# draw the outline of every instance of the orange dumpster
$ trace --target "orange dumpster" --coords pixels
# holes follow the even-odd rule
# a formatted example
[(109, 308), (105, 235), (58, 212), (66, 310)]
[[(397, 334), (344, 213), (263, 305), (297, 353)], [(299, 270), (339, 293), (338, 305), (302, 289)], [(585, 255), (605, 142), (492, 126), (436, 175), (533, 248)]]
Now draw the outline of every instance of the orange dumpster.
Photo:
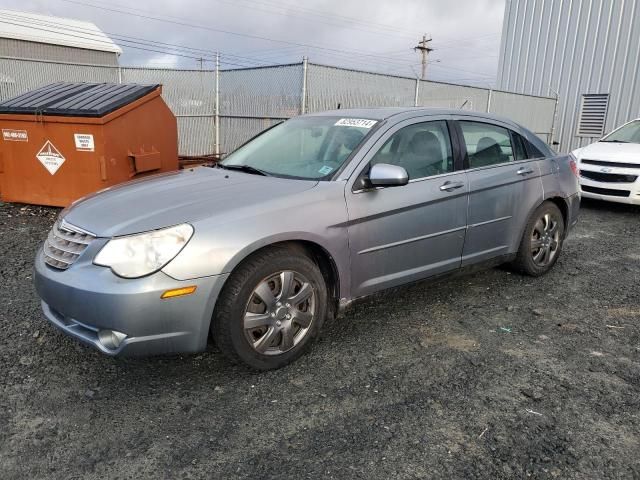
[(85, 195), (128, 180), (151, 174), (178, 169), (177, 121), (161, 97), (161, 85), (71, 83), (55, 83), (0, 103), (0, 128), (2, 132), (0, 143), (0, 199), (4, 201), (57, 206), (66, 206)]

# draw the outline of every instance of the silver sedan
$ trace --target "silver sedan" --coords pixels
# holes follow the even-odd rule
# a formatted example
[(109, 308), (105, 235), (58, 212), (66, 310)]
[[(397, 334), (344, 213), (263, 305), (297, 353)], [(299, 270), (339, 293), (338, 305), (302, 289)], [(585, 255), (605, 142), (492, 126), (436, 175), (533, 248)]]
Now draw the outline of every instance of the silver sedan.
[(35, 282), (46, 318), (58, 328), (109, 355), (138, 355), (203, 351), (210, 335), (224, 353), (257, 369), (279, 368), (300, 356), (309, 346), (325, 320), (358, 299), (389, 288), (478, 266), (510, 262), (517, 269), (529, 275), (543, 275), (556, 263), (568, 231), (576, 223), (580, 204), (577, 171), (572, 157), (558, 156), (534, 134), (511, 121), (485, 114), (457, 111), (397, 108), (334, 111), (295, 118), (270, 128), (225, 158), (216, 168), (203, 167), (160, 175), (118, 186), (78, 201), (62, 213), (35, 259)]

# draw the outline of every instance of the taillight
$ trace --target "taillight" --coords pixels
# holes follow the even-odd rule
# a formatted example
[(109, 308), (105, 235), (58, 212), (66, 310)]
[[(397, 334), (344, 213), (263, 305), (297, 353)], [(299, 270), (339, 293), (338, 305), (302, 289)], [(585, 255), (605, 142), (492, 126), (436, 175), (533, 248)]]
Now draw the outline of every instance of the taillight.
[(579, 177), (579, 172), (577, 163), (577, 159), (571, 154), (569, 156), (569, 165), (571, 169), (571, 170), (576, 177)]

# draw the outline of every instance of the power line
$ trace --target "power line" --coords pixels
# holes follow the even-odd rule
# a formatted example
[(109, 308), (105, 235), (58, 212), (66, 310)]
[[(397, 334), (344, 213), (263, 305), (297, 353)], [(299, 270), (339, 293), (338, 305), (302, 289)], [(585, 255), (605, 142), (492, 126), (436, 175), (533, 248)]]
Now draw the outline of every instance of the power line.
[[(140, 50), (177, 56), (177, 57), (193, 59), (197, 62), (208, 59), (213, 60), (215, 53), (206, 50), (144, 39), (107, 32), (102, 32), (110, 35), (123, 46)], [(37, 30), (60, 34), (60, 30), (64, 30), (65, 35), (77, 38), (92, 40), (107, 45), (111, 45), (110, 41), (105, 40), (104, 36), (94, 30), (85, 29), (81, 27), (64, 24), (42, 19), (34, 20), (30, 17), (23, 16), (18, 13), (11, 14), (1, 13), (0, 17), (18, 22), (13, 24)], [(230, 54), (222, 54), (224, 64), (241, 67), (263, 66), (268, 65), (263, 61), (257, 61), (253, 58)], [(349, 54), (331, 52), (331, 58), (339, 58), (354, 63), (370, 66), (371, 62)], [(391, 62), (378, 61), (379, 63), (391, 65), (396, 68), (403, 64)], [(306, 49), (306, 47), (294, 46), (284, 48), (293, 49)], [(6, 20), (0, 20), (6, 23), (13, 23)], [(49, 30), (50, 27), (59, 30)], [(35, 25), (42, 27), (36, 29)], [(318, 52), (324, 55), (325, 52)]]
[[(161, 42), (152, 41), (135, 37), (103, 32), (110, 35), (122, 45), (131, 48), (158, 53), (173, 55), (198, 61), (203, 57), (214, 58), (216, 54), (206, 50)], [(111, 41), (106, 41), (103, 35), (95, 31), (76, 26), (69, 26), (49, 20), (31, 20), (31, 17), (25, 17), (18, 14), (6, 14), (2, 13), (0, 18), (18, 21), (20, 26), (37, 29), (34, 25), (64, 30), (65, 35), (78, 38), (87, 39), (107, 45), (111, 45)], [(257, 61), (253, 58), (230, 54), (223, 54), (223, 64), (242, 67), (261, 66), (268, 65), (262, 61)], [(331, 53), (332, 57), (345, 59), (357, 63), (364, 63), (369, 66), (370, 62), (355, 58), (351, 54)], [(56, 33), (62, 32), (44, 28), (38, 30)], [(397, 67), (402, 64), (386, 62)], [(299, 49), (304, 47), (295, 46), (290, 48)], [(70, 34), (69, 31), (76, 33), (76, 35)], [(12, 23), (5, 20), (4, 23)]]
[[(110, 35), (120, 43), (128, 48), (192, 59), (198, 62), (202, 62), (215, 58), (215, 53), (204, 49), (140, 38), (126, 35), (104, 32)], [(94, 30), (83, 29), (82, 27), (56, 23), (51, 20), (35, 20), (31, 17), (21, 16), (19, 11), (12, 14), (1, 14), (6, 18), (22, 23), (18, 24), (23, 27), (34, 28), (34, 24), (46, 27), (63, 29), (65, 34), (107, 44), (104, 37)], [(340, 59), (369, 67), (373, 60), (363, 59), (361, 52), (346, 50), (340, 51), (332, 48), (318, 47), (291, 42), (292, 46), (262, 50), (266, 52), (272, 51), (272, 55), (280, 56), (284, 50), (289, 54), (302, 49), (306, 50), (311, 48), (318, 51), (319, 55), (325, 56), (330, 54), (332, 59)], [(222, 53), (222, 63), (229, 66), (241, 67), (266, 66), (264, 59), (258, 60), (254, 57)], [(387, 67), (410, 69), (410, 63), (394, 58), (379, 55), (365, 54), (379, 64)], [(451, 67), (441, 66), (447, 68), (475, 75), (481, 75), (477, 73)], [(41, 28), (40, 30), (55, 33), (62, 33), (58, 31)], [(69, 30), (83, 35), (71, 35)], [(197, 25), (196, 28), (204, 28)], [(266, 54), (262, 57), (271, 56)]]
[[(20, 11), (9, 14), (2, 12), (0, 16), (15, 21), (26, 22), (19, 25), (24, 27), (31, 28), (33, 24), (64, 30), (61, 32), (54, 32), (68, 34), (68, 31), (79, 33), (93, 37), (98, 37), (94, 39), (86, 37), (80, 37), (102, 43), (111, 44), (104, 40), (104, 36), (92, 29), (88, 29), (77, 26), (73, 26), (53, 21), (54, 20), (37, 19), (27, 16), (22, 15)], [(108, 34), (114, 39), (122, 39), (123, 41), (145, 45), (167, 46), (174, 49), (206, 54), (214, 58), (215, 54), (209, 50), (162, 42), (108, 32), (101, 31), (104, 34)], [(251, 60), (247, 57), (243, 57), (230, 54), (225, 54), (229, 58), (233, 57), (238, 59)]]
[(137, 9), (119, 9), (102, 6), (75, 0), (60, 0), (65, 2), (117, 13), (135, 16), (141, 18), (169, 23), (191, 28), (195, 28), (208, 31), (264, 41), (301, 46), (316, 50), (321, 50), (339, 53), (349, 52), (355, 55), (365, 56), (389, 61), (389, 57), (384, 57), (373, 53), (354, 50), (340, 49), (290, 41), (270, 38), (258, 35), (237, 32), (191, 23), (184, 20), (174, 20), (167, 18), (145, 14), (135, 13)]
[(369, 21), (354, 17), (342, 15), (332, 14), (324, 11), (287, 3), (264, 0), (238, 0), (243, 2), (269, 4), (275, 7), (290, 10), (305, 12), (327, 18), (333, 18), (340, 21), (374, 27), (383, 30), (406, 33), (410, 30), (408, 28), (400, 27), (382, 23)]
[[(206, 50), (153, 41), (115, 34), (110, 34), (115, 39), (123, 39), (118, 40), (120, 44), (127, 47), (151, 52), (177, 56), (183, 58), (188, 58), (200, 63), (201, 70), (203, 61), (213, 61), (215, 54)], [(22, 23), (14, 23), (14, 24), (37, 30), (58, 33), (63, 29), (65, 34), (76, 38), (87, 39), (107, 45), (111, 45), (110, 41), (105, 40), (103, 35), (95, 31), (76, 26), (70, 27), (65, 24), (58, 23), (48, 20), (32, 20), (27, 25), (26, 21), (32, 19), (16, 14), (12, 15), (1, 13), (0, 18), (15, 20)], [(258, 62), (251, 58), (226, 54), (222, 54), (224, 64), (229, 66), (246, 67), (263, 66), (268, 65), (263, 61)], [(371, 62), (357, 58), (349, 54), (331, 53), (331, 58), (335, 60), (336, 58), (370, 67)], [(400, 64), (395, 63), (387, 63), (397, 69)], [(286, 47), (298, 49), (306, 47)], [(0, 20), (6, 23), (13, 23), (6, 20)], [(317, 54), (330, 55), (323, 52)], [(48, 28), (54, 28), (59, 30), (52, 30)], [(41, 27), (36, 29), (35, 25)], [(69, 31), (76, 33), (72, 35)]]
[[(93, 30), (85, 29), (81, 27), (41, 20), (36, 20), (18, 15), (0, 13), (0, 22), (51, 33), (63, 33), (67, 36), (88, 40), (111, 46), (111, 42), (104, 40), (103, 36)], [(132, 37), (115, 34), (108, 34), (127, 47), (157, 53), (161, 53), (199, 60), (204, 57), (214, 58), (216, 54), (207, 50)], [(249, 66), (263, 66), (264, 64), (251, 59), (225, 53), (225, 57), (235, 61), (224, 60), (225, 64), (244, 67)], [(242, 60), (254, 64), (237, 63)], [(51, 30), (43, 27), (65, 30)], [(194, 52), (200, 55), (196, 56)]]
[(349, 27), (350, 29), (373, 34), (389, 36), (394, 36), (400, 38), (413, 38), (405, 34), (399, 34), (407, 30), (400, 30), (389, 26), (373, 28), (368, 27), (368, 22), (362, 22), (352, 17), (344, 17), (322, 13), (317, 13), (304, 8), (288, 7), (284, 10), (279, 10), (285, 7), (279, 7), (264, 1), (254, 0), (214, 0), (217, 2), (231, 5), (242, 8), (249, 8), (253, 11), (259, 11), (287, 17), (293, 17), (337, 27)]

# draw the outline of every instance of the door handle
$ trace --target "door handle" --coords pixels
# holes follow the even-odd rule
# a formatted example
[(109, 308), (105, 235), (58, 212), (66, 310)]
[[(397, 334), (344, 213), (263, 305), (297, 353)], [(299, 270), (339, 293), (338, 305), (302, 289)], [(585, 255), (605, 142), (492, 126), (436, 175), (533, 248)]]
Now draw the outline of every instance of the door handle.
[(463, 187), (464, 186), (464, 182), (451, 182), (447, 181), (447, 182), (440, 186), (440, 190), (443, 191), (449, 192)]
[(532, 169), (527, 167), (523, 167), (516, 171), (517, 174), (522, 176), (531, 174), (535, 171)]

